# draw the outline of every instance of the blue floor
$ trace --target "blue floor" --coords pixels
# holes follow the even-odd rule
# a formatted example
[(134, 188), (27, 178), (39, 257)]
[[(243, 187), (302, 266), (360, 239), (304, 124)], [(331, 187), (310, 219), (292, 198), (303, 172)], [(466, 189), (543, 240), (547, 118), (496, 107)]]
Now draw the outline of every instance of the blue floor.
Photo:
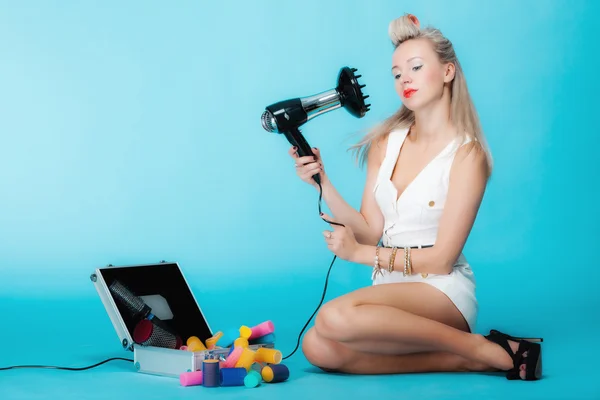
[[(81, 372), (46, 370), (22, 370), (2, 371), (0, 377), (0, 396), (3, 400), (24, 399), (30, 400), (39, 399), (185, 399), (202, 398), (206, 395), (220, 399), (293, 399), (297, 398), (318, 399), (332, 398), (337, 399), (510, 399), (600, 399), (600, 388), (595, 361), (600, 355), (597, 345), (586, 362), (575, 361), (571, 356), (571, 364), (578, 363), (582, 373), (569, 366), (568, 350), (550, 343), (545, 346), (545, 375), (543, 380), (534, 382), (507, 381), (502, 376), (481, 374), (430, 374), (371, 376), (352, 376), (324, 374), (309, 366), (300, 354), (288, 363), (291, 373), (290, 379), (286, 382), (275, 384), (263, 384), (256, 388), (230, 387), (224, 388), (182, 387), (176, 379), (147, 375), (136, 372), (130, 363), (115, 361), (92, 370)], [(31, 348), (21, 358), (10, 357), (11, 362), (35, 361), (76, 366), (93, 363), (114, 353), (89, 352), (85, 356), (51, 357), (44, 355), (52, 345), (40, 343), (37, 350)]]
[[(593, 324), (572, 330), (566, 325), (545, 336), (544, 349), (544, 379), (536, 382), (509, 381), (497, 374), (454, 373), (375, 376), (358, 376), (326, 374), (310, 366), (299, 351), (286, 362), (292, 373), (288, 381), (276, 384), (265, 384), (253, 389), (240, 387), (226, 388), (182, 387), (177, 379), (143, 374), (135, 371), (132, 362), (112, 361), (93, 369), (79, 372), (37, 369), (0, 371), (0, 400), (71, 399), (199, 399), (209, 395), (211, 399), (354, 399), (555, 399), (600, 399), (600, 384), (597, 367), (600, 351)], [(73, 303), (67, 309), (64, 301), (48, 301), (44, 304), (27, 301), (1, 299), (0, 310), (5, 318), (5, 327), (0, 338), (0, 366), (31, 364), (56, 365), (75, 367), (87, 366), (111, 357), (133, 357), (119, 348), (117, 336), (95, 299)], [(292, 340), (286, 340), (284, 353), (293, 347)]]

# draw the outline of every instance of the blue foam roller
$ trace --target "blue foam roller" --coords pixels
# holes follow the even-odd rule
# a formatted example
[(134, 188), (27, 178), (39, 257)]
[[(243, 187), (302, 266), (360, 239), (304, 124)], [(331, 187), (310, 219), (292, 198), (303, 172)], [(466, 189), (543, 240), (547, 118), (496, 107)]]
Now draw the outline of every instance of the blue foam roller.
[(253, 339), (248, 343), (250, 344), (271, 344), (275, 343), (275, 334), (271, 333), (264, 336)]
[(244, 368), (222, 368), (220, 371), (221, 376), (220, 377), (220, 382), (221, 386), (244, 386), (244, 379), (247, 374), (247, 370)]
[(224, 347), (228, 347), (232, 345), (236, 339), (240, 336), (239, 331), (238, 329), (228, 329), (223, 332), (223, 336), (219, 339), (219, 346)]

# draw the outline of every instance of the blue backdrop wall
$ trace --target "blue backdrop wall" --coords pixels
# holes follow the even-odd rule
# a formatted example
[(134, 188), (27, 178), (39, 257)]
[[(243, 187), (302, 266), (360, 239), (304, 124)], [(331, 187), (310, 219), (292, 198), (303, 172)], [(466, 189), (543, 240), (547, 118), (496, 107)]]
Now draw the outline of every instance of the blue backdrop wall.
[[(424, 25), (434, 24), (454, 41), (495, 158), (495, 172), (465, 251), (476, 272), (481, 310), (478, 328), (500, 327), (518, 333), (544, 336), (598, 323), (591, 316), (600, 303), (596, 283), (600, 277), (596, 255), (598, 212), (596, 95), (600, 88), (596, 78), (598, 26), (594, 19), (600, 9), (593, 1), (495, 2), (491, 5), (466, 1), (385, 2), (342, 1), (266, 2), (259, 4), (180, 1), (169, 5), (158, 2), (3, 3), (0, 18), (0, 310), (17, 328), (0, 330), (9, 340), (0, 340), (7, 362), (56, 362), (36, 354), (10, 353), (14, 340), (34, 340), (42, 322), (47, 347), (75, 352), (85, 348), (101, 354), (120, 351), (119, 342), (88, 277), (96, 267), (178, 261), (213, 328), (274, 320), (283, 352), (291, 350), (301, 327), (317, 305), (331, 256), (320, 233), (329, 227), (318, 217), (317, 192), (297, 179), (284, 137), (263, 131), (259, 116), (267, 104), (286, 98), (313, 94), (334, 87), (338, 69), (346, 65), (358, 68), (373, 110), (360, 121), (338, 110), (308, 123), (303, 131), (311, 144), (320, 148), (331, 180), (350, 203), (359, 208), (365, 175), (346, 150), (358, 138), (352, 135), (372, 126), (400, 107), (390, 71), (392, 47), (386, 34), (389, 21), (407, 11), (416, 14)], [(369, 283), (370, 268), (339, 261), (332, 272), (328, 299)]]

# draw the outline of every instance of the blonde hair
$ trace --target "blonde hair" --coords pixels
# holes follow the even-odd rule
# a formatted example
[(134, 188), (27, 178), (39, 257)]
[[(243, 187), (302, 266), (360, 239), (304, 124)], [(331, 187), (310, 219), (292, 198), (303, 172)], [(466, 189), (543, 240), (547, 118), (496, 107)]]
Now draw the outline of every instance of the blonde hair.
[[(451, 120), (462, 134), (464, 140), (468, 133), (474, 141), (478, 143), (485, 152), (488, 165), (488, 173), (491, 173), (492, 165), (492, 157), (484, 136), (476, 110), (468, 90), (466, 80), (462, 68), (456, 55), (452, 44), (438, 29), (431, 27), (421, 29), (418, 19), (409, 13), (390, 22), (388, 32), (390, 38), (395, 49), (404, 42), (411, 39), (427, 39), (432, 45), (441, 63), (454, 63), (455, 73), (451, 87), (451, 107), (450, 116)], [(383, 138), (393, 130), (411, 127), (415, 121), (414, 113), (402, 104), (401, 108), (368, 133), (357, 144), (350, 146), (360, 164), (364, 164), (371, 146), (373, 142)]]

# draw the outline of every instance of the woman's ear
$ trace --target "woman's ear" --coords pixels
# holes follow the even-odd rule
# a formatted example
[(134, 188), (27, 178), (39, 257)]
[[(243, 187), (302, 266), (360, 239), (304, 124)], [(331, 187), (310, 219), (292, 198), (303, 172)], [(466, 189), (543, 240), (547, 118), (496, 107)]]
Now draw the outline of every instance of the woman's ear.
[(444, 82), (446, 83), (450, 82), (454, 79), (455, 73), (455, 65), (452, 63), (447, 63), (444, 68), (445, 68), (444, 73), (445, 71), (444, 78)]

